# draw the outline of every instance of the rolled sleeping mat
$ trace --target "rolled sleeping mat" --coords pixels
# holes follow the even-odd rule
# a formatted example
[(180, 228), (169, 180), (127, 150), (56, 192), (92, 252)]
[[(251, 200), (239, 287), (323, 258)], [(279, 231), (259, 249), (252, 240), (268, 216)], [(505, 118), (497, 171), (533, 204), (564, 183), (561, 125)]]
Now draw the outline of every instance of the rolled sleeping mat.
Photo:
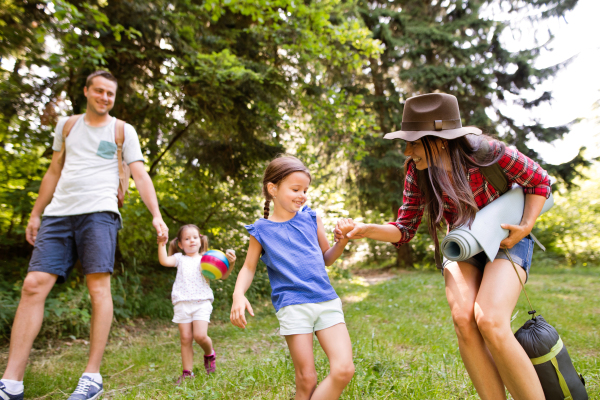
[(515, 334), (516, 339), (521, 345), (532, 362), (542, 385), (546, 400), (587, 400), (588, 397), (583, 377), (576, 372), (566, 348), (554, 327), (547, 323), (542, 316), (537, 316), (525, 323)]
[[(523, 215), (525, 197), (522, 187), (515, 185), (512, 189), (476, 213), (475, 218), (470, 228), (466, 226), (456, 227), (442, 240), (441, 251), (448, 260), (455, 261), (464, 261), (483, 251), (490, 260), (494, 260), (499, 250), (500, 242), (509, 235), (509, 231), (501, 228), (501, 224), (519, 225)], [(540, 215), (549, 210), (555, 204), (551, 194), (544, 205)]]

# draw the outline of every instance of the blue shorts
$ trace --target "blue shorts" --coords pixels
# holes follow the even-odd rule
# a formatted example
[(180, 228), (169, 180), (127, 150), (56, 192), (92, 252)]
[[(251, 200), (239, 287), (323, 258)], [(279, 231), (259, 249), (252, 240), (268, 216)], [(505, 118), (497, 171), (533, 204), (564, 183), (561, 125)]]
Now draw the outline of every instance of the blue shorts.
[(37, 235), (33, 252), (29, 265), (28, 272), (39, 271), (53, 274), (58, 276), (57, 283), (64, 283), (79, 258), (81, 262), (84, 274), (103, 273), (112, 273), (113, 271), (118, 229), (120, 228), (120, 219), (118, 214), (111, 212), (99, 212), (87, 214), (61, 217), (47, 216), (43, 218)]
[[(507, 249), (511, 257), (515, 264), (521, 266), (525, 271), (528, 279), (531, 265), (534, 243), (533, 239), (528, 235), (510, 249)], [(486, 264), (490, 261), (483, 251), (464, 261), (461, 261), (475, 266), (483, 272)], [(508, 258), (503, 249), (500, 250), (494, 259), (508, 259)], [(444, 269), (447, 264), (453, 262), (445, 258), (443, 259), (442, 274), (443, 274)]]

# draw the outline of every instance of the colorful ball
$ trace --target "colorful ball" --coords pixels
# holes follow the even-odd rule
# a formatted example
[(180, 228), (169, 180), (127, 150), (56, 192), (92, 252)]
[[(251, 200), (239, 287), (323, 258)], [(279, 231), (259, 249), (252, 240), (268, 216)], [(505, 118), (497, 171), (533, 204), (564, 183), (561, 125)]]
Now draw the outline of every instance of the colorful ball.
[(206, 277), (210, 279), (221, 279), (222, 277), (227, 271), (229, 267), (229, 262), (224, 253), (218, 250), (210, 250), (203, 254), (201, 260), (201, 264), (202, 274)]

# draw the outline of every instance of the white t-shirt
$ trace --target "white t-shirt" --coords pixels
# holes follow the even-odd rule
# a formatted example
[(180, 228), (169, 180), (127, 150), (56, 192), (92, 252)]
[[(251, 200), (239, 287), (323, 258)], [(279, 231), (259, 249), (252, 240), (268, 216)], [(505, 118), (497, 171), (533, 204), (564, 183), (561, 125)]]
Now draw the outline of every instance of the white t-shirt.
[(187, 301), (214, 300), (214, 295), (207, 278), (202, 275), (200, 265), (201, 259), (200, 255), (193, 258), (180, 253), (175, 253), (177, 272), (176, 279), (173, 286), (172, 293), (172, 303), (177, 304), (178, 302)]
[[(65, 162), (51, 202), (44, 210), (43, 216), (63, 216), (76, 215), (107, 211), (119, 214), (117, 199), (118, 186), (119, 182), (118, 173), (117, 147), (115, 141), (115, 128), (116, 118), (113, 117), (107, 125), (100, 127), (93, 127), (85, 124), (85, 113), (75, 124), (66, 140), (66, 153)], [(123, 150), (123, 159), (127, 164), (144, 160), (136, 131), (131, 125), (125, 123)], [(54, 135), (53, 150), (60, 151), (62, 144), (62, 131), (67, 118), (58, 121)]]

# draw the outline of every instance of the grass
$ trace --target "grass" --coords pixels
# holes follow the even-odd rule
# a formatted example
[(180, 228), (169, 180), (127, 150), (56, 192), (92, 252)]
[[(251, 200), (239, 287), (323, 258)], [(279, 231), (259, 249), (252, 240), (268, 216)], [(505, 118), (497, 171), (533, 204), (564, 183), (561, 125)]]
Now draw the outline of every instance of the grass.
[[(478, 398), (461, 361), (443, 288), (443, 281), (439, 273), (419, 271), (340, 280), (334, 284), (343, 301), (347, 322), (353, 343), (356, 375), (343, 394), (342, 399), (461, 399)], [(256, 306), (257, 316), (252, 319), (246, 331), (242, 331), (227, 323), (213, 323), (209, 329), (218, 353), (218, 373), (210, 377), (204, 376), (199, 346), (195, 346), (197, 378), (180, 387), (172, 384), (181, 370), (177, 325), (140, 320), (113, 328), (102, 368), (106, 392), (105, 399), (290, 399), (294, 393), (293, 366), (283, 339), (277, 332), (278, 324), (271, 305), (267, 303)], [(578, 371), (585, 376), (590, 398), (600, 398), (600, 297), (600, 269), (561, 270), (546, 268), (533, 271), (527, 287), (534, 306), (560, 332)], [(25, 376), (26, 390), (25, 397), (29, 399), (64, 399), (74, 388), (85, 365), (88, 347), (83, 340), (55, 342), (53, 347), (34, 350)], [(320, 380), (329, 372), (326, 356), (315, 341), (316, 364)], [(514, 331), (528, 319), (525, 296), (521, 295), (513, 325)], [(3, 348), (0, 360), (0, 370), (5, 368), (8, 348)]]

